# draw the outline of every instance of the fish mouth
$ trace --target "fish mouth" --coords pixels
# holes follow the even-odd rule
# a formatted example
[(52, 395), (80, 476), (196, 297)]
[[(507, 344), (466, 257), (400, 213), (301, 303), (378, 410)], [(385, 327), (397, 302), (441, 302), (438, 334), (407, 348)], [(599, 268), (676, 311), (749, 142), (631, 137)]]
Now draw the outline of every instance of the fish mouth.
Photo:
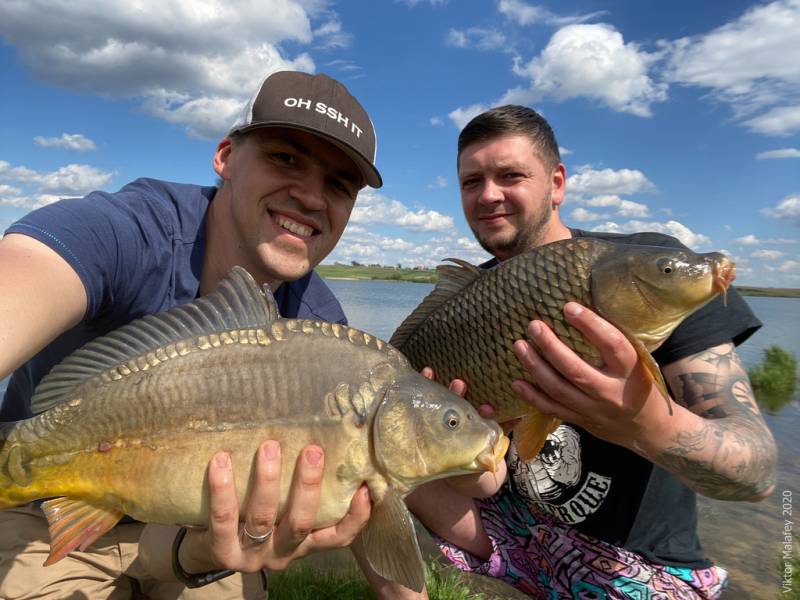
[(510, 439), (501, 432), (492, 447), (483, 451), (476, 459), (477, 463), (485, 468), (485, 471), (490, 471), (496, 474), (499, 463), (503, 460), (510, 443)]
[(735, 279), (735, 263), (730, 261), (727, 257), (723, 256), (715, 260), (712, 266), (712, 290), (717, 293), (722, 294), (723, 298), (723, 304), (727, 305), (727, 291), (732, 283)]

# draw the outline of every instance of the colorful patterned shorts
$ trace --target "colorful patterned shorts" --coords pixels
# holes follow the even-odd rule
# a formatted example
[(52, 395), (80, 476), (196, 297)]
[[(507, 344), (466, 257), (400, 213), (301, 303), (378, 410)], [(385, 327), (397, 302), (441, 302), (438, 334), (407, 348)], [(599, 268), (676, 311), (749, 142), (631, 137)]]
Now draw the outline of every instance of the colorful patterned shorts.
[(500, 579), (534, 598), (547, 599), (582, 599), (692, 600), (719, 598), (727, 582), (727, 571), (717, 566), (701, 569), (677, 568), (650, 563), (640, 555), (580, 533), (549, 516), (535, 512), (514, 495), (501, 492), (490, 499), (475, 500), (493, 547), (493, 553), (485, 562), (433, 534), (443, 554), (460, 569)]

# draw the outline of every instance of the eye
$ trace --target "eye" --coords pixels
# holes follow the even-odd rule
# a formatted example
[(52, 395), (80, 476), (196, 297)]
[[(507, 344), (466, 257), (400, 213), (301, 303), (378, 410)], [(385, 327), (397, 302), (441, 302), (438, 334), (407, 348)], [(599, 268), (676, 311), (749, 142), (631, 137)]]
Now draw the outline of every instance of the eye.
[(294, 164), (296, 161), (294, 155), (287, 152), (274, 152), (270, 154), (270, 157), (279, 162), (286, 164)]
[(461, 184), (462, 189), (467, 189), (465, 188), (473, 187), (477, 184), (478, 180), (473, 178), (471, 179), (467, 179), (462, 181)]
[(443, 418), (443, 422), (446, 427), (451, 430), (454, 430), (458, 428), (460, 424), (460, 416), (457, 411), (450, 409), (444, 413)]
[(329, 185), (335, 190), (337, 194), (348, 198), (352, 198), (356, 195), (347, 184), (343, 181), (339, 179), (330, 179)]
[(660, 272), (667, 275), (671, 274), (675, 270), (672, 259), (665, 258), (657, 259), (656, 265)]

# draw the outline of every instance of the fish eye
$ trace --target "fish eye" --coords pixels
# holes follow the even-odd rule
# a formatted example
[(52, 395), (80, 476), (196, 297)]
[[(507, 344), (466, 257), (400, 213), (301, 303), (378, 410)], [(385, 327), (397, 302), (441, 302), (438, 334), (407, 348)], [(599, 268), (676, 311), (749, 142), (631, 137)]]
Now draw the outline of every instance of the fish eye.
[(673, 273), (674, 269), (673, 262), (670, 258), (662, 258), (657, 260), (656, 264), (658, 269), (664, 274), (670, 275), (669, 274)]
[(457, 411), (450, 409), (444, 413), (443, 418), (443, 422), (445, 426), (449, 429), (454, 430), (458, 428), (460, 423), (460, 417)]

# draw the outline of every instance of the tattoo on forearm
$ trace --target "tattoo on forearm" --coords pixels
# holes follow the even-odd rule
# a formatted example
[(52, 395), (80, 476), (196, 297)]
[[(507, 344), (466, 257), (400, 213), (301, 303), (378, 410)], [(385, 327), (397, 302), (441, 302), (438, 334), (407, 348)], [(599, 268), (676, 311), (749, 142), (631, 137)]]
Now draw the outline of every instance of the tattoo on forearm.
[(670, 382), (675, 400), (705, 420), (700, 428), (693, 432), (682, 431), (675, 435), (672, 445), (655, 458), (655, 462), (680, 476), (696, 491), (714, 498), (728, 500), (740, 500), (758, 496), (774, 484), (776, 456), (774, 441), (759, 412), (745, 368), (730, 344), (705, 351), (687, 360), (682, 369)]

